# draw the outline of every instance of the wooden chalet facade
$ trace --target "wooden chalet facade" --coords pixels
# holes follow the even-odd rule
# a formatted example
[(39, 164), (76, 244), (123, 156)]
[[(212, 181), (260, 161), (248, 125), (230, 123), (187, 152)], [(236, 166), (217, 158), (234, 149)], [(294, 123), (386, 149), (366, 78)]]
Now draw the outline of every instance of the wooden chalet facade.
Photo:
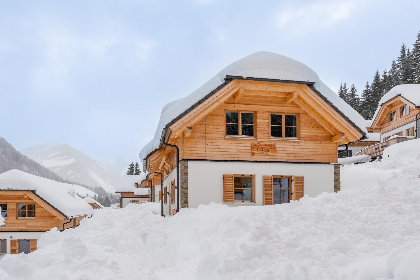
[(420, 118), (420, 85), (414, 84), (398, 85), (389, 91), (381, 100), (373, 120), (371, 127), (367, 128), (380, 134), (380, 143), (368, 147), (358, 154), (366, 154), (371, 156), (374, 158), (381, 156), (383, 153), (384, 149), (391, 145), (419, 137), (417, 126), (420, 122), (415, 120)]
[[(159, 143), (153, 147), (153, 140), (141, 151), (140, 156), (150, 177), (164, 180), (161, 191), (163, 215), (174, 214), (179, 208), (192, 207), (213, 202), (231, 205), (268, 205), (286, 203), (292, 200), (298, 200), (305, 195), (315, 196), (323, 192), (331, 192), (339, 190), (339, 168), (337, 164), (337, 149), (339, 145), (360, 140), (366, 133), (362, 124), (358, 126), (336, 106), (340, 106), (341, 110), (350, 110), (344, 102), (316, 89), (317, 77), (312, 70), (298, 62), (276, 54), (266, 53), (256, 53), (229, 66), (215, 77), (223, 76), (224, 80), (212, 91), (203, 93), (192, 106), (178, 103), (164, 108), (161, 120), (165, 126), (160, 126), (156, 133)], [(254, 66), (269, 68), (267, 77), (255, 75), (252, 64), (263, 64)], [(305, 73), (292, 80), (287, 73), (288, 67), (292, 73), (297, 68)], [(168, 117), (169, 112), (176, 110), (176, 106), (187, 109)], [(235, 71), (242, 74), (249, 72), (250, 76), (237, 76)], [(357, 113), (351, 112), (358, 115), (358, 120), (365, 121)], [(282, 73), (286, 73), (287, 79), (283, 78)], [(203, 88), (211, 88), (207, 83)]]
[[(4, 219), (4, 225), (0, 227), (0, 254), (7, 254), (30, 253), (37, 249), (37, 241), (41, 236), (45, 232), (55, 228), (62, 231), (63, 230), (76, 227), (85, 216), (91, 214), (91, 207), (79, 197), (77, 199), (65, 192), (57, 192), (53, 188), (49, 188), (55, 197), (55, 201), (48, 200), (46, 196), (41, 195), (37, 188), (32, 185), (28, 185), (14, 178), (24, 177), (30, 180), (30, 178), (37, 177), (18, 170), (12, 170), (0, 175), (0, 202), (1, 214)], [(53, 187), (61, 188), (61, 183), (42, 178), (41, 179), (46, 181)], [(66, 200), (65, 205), (56, 202), (61, 200)], [(72, 200), (75, 200), (74, 209), (68, 208), (72, 206)], [(73, 212), (73, 216), (68, 214)]]
[(142, 174), (143, 175), (126, 175), (119, 184), (118, 188), (115, 192), (120, 194), (120, 208), (124, 208), (131, 203), (136, 203), (136, 204), (145, 202), (150, 201), (150, 188), (142, 183), (146, 175)]

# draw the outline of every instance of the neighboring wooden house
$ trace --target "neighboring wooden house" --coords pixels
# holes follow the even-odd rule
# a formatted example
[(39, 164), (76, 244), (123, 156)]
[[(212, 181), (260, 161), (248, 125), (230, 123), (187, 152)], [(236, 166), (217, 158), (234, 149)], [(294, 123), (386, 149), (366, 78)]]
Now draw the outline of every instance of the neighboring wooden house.
[(82, 199), (89, 204), (93, 209), (103, 209), (104, 207), (103, 205), (91, 197), (89, 196), (87, 196)]
[[(420, 111), (420, 84), (407, 84), (403, 85), (400, 85), (393, 88), (381, 98), (379, 105), (375, 113), (371, 127), (368, 129), (380, 133), (380, 143), (368, 147), (359, 153), (370, 155), (375, 158), (382, 155), (385, 148), (391, 145), (418, 137), (418, 130), (416, 126), (416, 118), (419, 119)], [(420, 124), (420, 120), (417, 123)]]
[(308, 67), (292, 59), (272, 53), (260, 52), (244, 58), (230, 65), (189, 96), (170, 103), (163, 108), (154, 139), (145, 146), (140, 153), (145, 171), (150, 172), (148, 177), (162, 179), (162, 214), (172, 215), (184, 207), (195, 207), (213, 202), (234, 206), (241, 205), (263, 205), (280, 204), (299, 199), (305, 195), (315, 196), (323, 192), (339, 191), (339, 166), (337, 162), (337, 149), (339, 145), (357, 141), (367, 134), (363, 118), (320, 81), (316, 73)]
[(0, 206), (5, 225), (0, 227), (0, 232), (1, 254), (9, 253), (12, 254), (33, 252), (37, 247), (37, 241), (41, 236), (45, 232), (55, 228), (62, 230), (78, 226), (84, 217), (93, 213), (92, 208), (81, 198), (77, 194), (74, 187), (70, 184), (62, 183), (32, 175), (19, 170), (10, 170), (0, 175)]
[(120, 208), (124, 208), (130, 203), (142, 203), (150, 200), (150, 188), (142, 186), (142, 182), (145, 180), (146, 176), (143, 174), (139, 175), (125, 175), (118, 185), (116, 192), (120, 194)]

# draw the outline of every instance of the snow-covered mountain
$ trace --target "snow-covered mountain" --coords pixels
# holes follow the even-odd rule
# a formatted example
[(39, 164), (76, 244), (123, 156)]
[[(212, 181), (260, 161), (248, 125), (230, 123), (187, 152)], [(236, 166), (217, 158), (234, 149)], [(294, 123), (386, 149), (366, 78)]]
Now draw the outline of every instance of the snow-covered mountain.
[(66, 144), (59, 144), (57, 145), (37, 145), (21, 150), (23, 154), (36, 161), (42, 165), (48, 168), (63, 178), (72, 181), (88, 186), (92, 188), (99, 187), (109, 193), (114, 192), (117, 179), (114, 174), (110, 172), (104, 167), (96, 161), (85, 154)]

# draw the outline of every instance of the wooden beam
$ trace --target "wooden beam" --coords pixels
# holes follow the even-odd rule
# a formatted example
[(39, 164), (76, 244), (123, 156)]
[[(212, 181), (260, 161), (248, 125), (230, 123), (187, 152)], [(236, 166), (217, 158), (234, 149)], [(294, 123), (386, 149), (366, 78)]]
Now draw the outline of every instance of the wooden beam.
[(298, 92), (297, 93), (296, 91), (288, 95), (287, 99), (286, 99), (285, 103), (290, 103), (294, 101), (298, 96), (299, 95)]
[(347, 137), (343, 132), (342, 134), (338, 134), (333, 136), (332, 138), (332, 142), (338, 142), (342, 140)]

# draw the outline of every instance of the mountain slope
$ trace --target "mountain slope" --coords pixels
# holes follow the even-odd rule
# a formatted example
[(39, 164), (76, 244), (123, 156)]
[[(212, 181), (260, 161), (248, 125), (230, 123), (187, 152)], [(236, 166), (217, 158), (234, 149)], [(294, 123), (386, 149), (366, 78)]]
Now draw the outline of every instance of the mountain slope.
[(65, 180), (47, 168), (35, 161), (23, 155), (19, 152), (9, 143), (5, 139), (0, 137), (0, 174), (13, 169), (17, 169), (31, 174), (61, 182), (67, 182)]
[(59, 145), (38, 145), (21, 150), (21, 152), (54, 172), (63, 178), (69, 180), (88, 186), (92, 188), (99, 187), (103, 189), (107, 192), (114, 192), (114, 187), (116, 183), (117, 179), (112, 175), (102, 166), (97, 162), (85, 154), (65, 144), (61, 144)]

